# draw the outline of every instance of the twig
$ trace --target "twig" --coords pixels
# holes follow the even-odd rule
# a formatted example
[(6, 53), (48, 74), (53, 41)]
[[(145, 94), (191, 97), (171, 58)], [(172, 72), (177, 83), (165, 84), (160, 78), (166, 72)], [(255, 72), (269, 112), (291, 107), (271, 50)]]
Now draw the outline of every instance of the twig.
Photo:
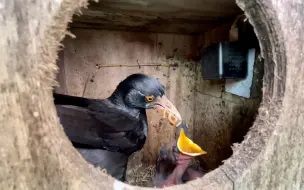
[(139, 68), (143, 66), (154, 66), (169, 67), (175, 67), (178, 65), (174, 64), (140, 64), (142, 65), (138, 64), (111, 64), (107, 65), (99, 65), (99, 67), (139, 67)]

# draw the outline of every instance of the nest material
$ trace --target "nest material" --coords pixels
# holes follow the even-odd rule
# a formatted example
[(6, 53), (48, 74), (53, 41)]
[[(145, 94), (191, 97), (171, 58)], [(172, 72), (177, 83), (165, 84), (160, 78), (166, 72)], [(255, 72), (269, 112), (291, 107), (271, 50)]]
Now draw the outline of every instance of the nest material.
[(127, 171), (126, 178), (126, 183), (130, 184), (131, 185), (145, 187), (153, 187), (153, 178), (155, 175), (155, 166), (149, 165), (143, 165), (141, 164)]
[[(153, 179), (155, 175), (156, 170), (155, 166), (151, 165), (145, 165), (141, 164), (137, 166), (136, 166), (131, 169), (128, 170), (126, 174), (126, 183), (131, 185), (145, 187), (153, 187)], [(189, 166), (198, 170), (204, 171), (200, 166), (200, 162), (196, 159), (193, 159)]]

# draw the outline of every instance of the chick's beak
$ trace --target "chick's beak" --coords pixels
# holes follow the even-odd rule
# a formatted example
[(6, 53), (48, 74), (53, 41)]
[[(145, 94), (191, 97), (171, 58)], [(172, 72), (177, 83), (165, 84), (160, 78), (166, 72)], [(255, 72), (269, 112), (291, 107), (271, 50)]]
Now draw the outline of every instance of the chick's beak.
[(183, 128), (181, 128), (181, 129), (177, 143), (177, 147), (180, 152), (185, 155), (187, 155), (193, 157), (202, 155), (207, 153), (207, 152), (201, 149), (199, 145), (195, 144), (192, 140), (187, 137), (185, 133)]
[(178, 126), (182, 121), (182, 119), (180, 114), (176, 108), (170, 100), (164, 95), (161, 97), (157, 97), (153, 103), (153, 108), (157, 110), (162, 112), (163, 113), (163, 117), (168, 119), (171, 125), (176, 126)]

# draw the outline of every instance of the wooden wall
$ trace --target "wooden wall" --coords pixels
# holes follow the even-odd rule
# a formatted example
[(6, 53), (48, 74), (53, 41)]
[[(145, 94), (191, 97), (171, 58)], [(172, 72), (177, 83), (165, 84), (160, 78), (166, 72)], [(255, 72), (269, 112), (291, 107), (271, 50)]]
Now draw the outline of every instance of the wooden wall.
[[(223, 92), (224, 81), (206, 81), (202, 79), (201, 70), (198, 57), (200, 48), (221, 40), (228, 40), (228, 36), (230, 25), (228, 24), (207, 32), (200, 36), (181, 35), (175, 34), (147, 33), (100, 30), (74, 28), (70, 31), (76, 36), (75, 40), (68, 36), (64, 41), (64, 49), (60, 54), (59, 64), (60, 70), (58, 77), (60, 87), (56, 89), (59, 93), (95, 98), (106, 98), (112, 93), (118, 83), (130, 74), (141, 72), (158, 78), (166, 87), (167, 96), (175, 105), (189, 125), (190, 129), (190, 136), (209, 153), (200, 158), (203, 167), (208, 170), (216, 167), (232, 153), (230, 147), (233, 142), (241, 141), (254, 119), (260, 101), (259, 97), (255, 99), (245, 99)], [(131, 160), (133, 166), (139, 163), (155, 163), (156, 155), (161, 145), (168, 143), (173, 136), (173, 128), (155, 127), (155, 123), (149, 123), (149, 137), (144, 149)], [(149, 112), (148, 118), (153, 118)]]
[[(244, 136), (254, 121), (261, 99), (262, 94), (261, 93), (263, 73), (263, 63), (260, 58), (259, 49), (257, 46), (257, 53), (254, 67), (253, 84), (251, 90), (252, 98), (244, 98), (225, 92), (225, 80), (218, 80), (214, 81), (203, 80), (201, 70), (202, 72), (201, 64), (198, 64), (196, 71), (197, 80), (195, 89), (194, 128), (194, 141), (197, 143), (207, 151), (206, 155), (199, 158), (204, 169), (209, 170), (214, 169), (223, 163), (221, 162), (232, 155), (231, 144), (242, 141)], [(229, 32), (232, 24), (226, 24), (209, 31), (200, 36), (198, 43), (202, 48), (214, 43), (222, 41), (229, 41)]]
[(236, 15), (242, 13), (241, 9), (236, 5), (235, 0), (173, 0), (169, 1), (159, 0), (142, 0), (138, 1), (122, 0), (101, 0), (103, 1), (95, 2), (91, 1), (87, 9), (82, 10), (81, 16), (74, 15), (72, 26), (74, 27), (87, 28), (94, 28), (114, 30), (141, 31), (149, 32), (170, 33), (195, 34), (199, 34), (233, 20)]
[[(195, 69), (197, 64), (193, 61), (196, 57), (197, 53), (196, 42), (197, 37), (184, 35), (171, 34), (145, 33), (84, 29), (72, 29), (71, 32), (77, 37), (74, 39), (67, 37), (64, 41), (64, 50), (60, 54), (59, 64), (60, 70), (58, 77), (60, 87), (55, 90), (58, 92), (73, 95), (94, 98), (107, 98), (114, 90), (119, 82), (132, 73), (143, 73), (157, 77), (166, 88), (166, 94), (180, 112), (184, 119), (189, 124), (191, 137), (194, 118), (194, 105)], [(134, 162), (144, 160), (144, 162), (154, 164), (156, 158), (156, 154), (159, 150), (161, 145), (168, 143), (173, 137), (175, 129), (171, 127), (161, 126), (153, 122), (149, 124), (149, 137), (145, 147), (141, 154)], [(149, 112), (148, 119), (158, 117)]]

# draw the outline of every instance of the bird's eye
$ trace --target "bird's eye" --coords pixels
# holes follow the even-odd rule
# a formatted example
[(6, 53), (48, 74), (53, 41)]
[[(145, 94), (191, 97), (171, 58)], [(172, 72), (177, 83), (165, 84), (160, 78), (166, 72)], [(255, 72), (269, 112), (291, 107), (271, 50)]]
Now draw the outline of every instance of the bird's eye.
[(152, 96), (146, 96), (145, 98), (148, 102), (152, 102), (154, 99), (154, 97)]

